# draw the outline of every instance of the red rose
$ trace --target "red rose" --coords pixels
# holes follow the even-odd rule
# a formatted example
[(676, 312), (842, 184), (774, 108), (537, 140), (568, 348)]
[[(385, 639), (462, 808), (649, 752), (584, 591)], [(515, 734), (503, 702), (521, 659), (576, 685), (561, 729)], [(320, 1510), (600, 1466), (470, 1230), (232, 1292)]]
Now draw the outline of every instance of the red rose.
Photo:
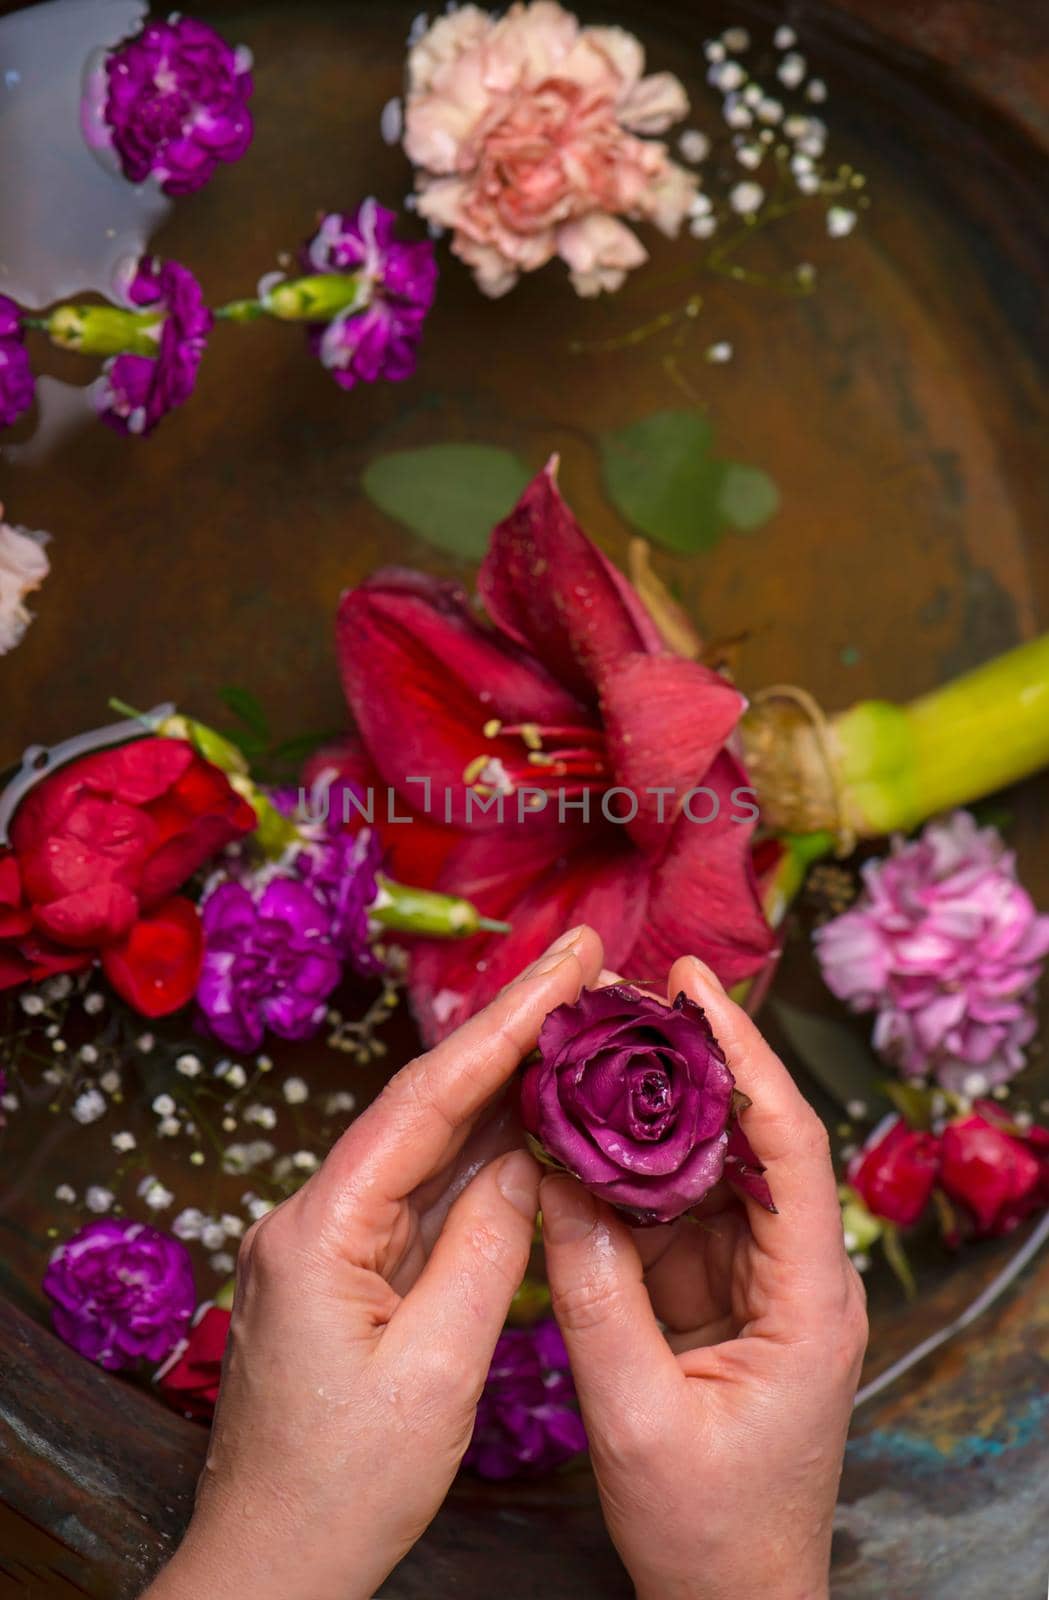
[(903, 1227), (914, 1225), (924, 1212), (936, 1180), (940, 1163), (939, 1141), (930, 1133), (912, 1129), (899, 1117), (891, 1117), (882, 1122), (873, 1132), (865, 1145), (850, 1161), (846, 1173), (847, 1181), (860, 1195), (871, 1214)]
[(172, 1407), (197, 1420), (209, 1423), (215, 1408), (220, 1384), (222, 1361), (231, 1319), (230, 1311), (210, 1304), (166, 1363), (156, 1372), (154, 1381)]
[(963, 1205), (971, 1216), (978, 1236), (996, 1236), (1014, 1229), (1026, 1216), (1049, 1206), (1049, 1130), (1038, 1125), (1022, 1130), (991, 1101), (976, 1101), (973, 1113), (949, 1124), (942, 1135), (941, 1186), (949, 1197)]
[(11, 829), (13, 850), (0, 857), (0, 988), (83, 967), (99, 954), (115, 988), (147, 1015), (159, 1016), (184, 1004), (193, 992), (200, 959), (200, 939), (188, 926), (193, 907), (170, 899), (191, 874), (232, 840), (255, 829), (256, 815), (218, 768), (205, 761), (183, 740), (147, 738), (69, 763), (32, 789), (18, 808)]

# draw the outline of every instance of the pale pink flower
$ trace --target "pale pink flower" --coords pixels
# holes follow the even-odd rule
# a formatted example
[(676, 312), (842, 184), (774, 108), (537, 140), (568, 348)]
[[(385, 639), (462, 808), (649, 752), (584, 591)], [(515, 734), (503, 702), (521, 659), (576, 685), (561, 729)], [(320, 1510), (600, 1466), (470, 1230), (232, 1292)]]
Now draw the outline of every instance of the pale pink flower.
[(670, 159), (666, 144), (647, 136), (663, 132), (689, 111), (681, 81), (667, 72), (645, 76), (641, 42), (619, 27), (584, 27), (554, 0), (519, 1), (500, 19), (469, 5), (438, 18), (409, 53), (404, 147), (417, 169), (418, 210), (427, 220), (452, 231), (452, 250), (472, 268), (480, 288), (493, 298), (509, 291), (522, 271), (532, 271), (559, 254), (568, 264), (573, 285), (585, 296), (619, 287), (627, 272), (648, 258), (642, 243), (619, 218), (651, 222), (670, 237), (678, 233), (697, 189), (697, 178)]
[(890, 856), (867, 863), (863, 870), (865, 890), (854, 907), (816, 931), (816, 948), (826, 983), (857, 1012), (875, 1012), (873, 1044), (908, 1076), (933, 1076), (947, 1089), (976, 1097), (1015, 1076), (1025, 1065), (1024, 1049), (1035, 1035), (1034, 992), (1049, 945), (1049, 915), (1039, 915), (1016, 875), (1015, 859), (993, 827), (979, 828), (971, 814), (960, 811), (927, 826), (916, 840), (894, 839)]
[(0, 504), (0, 656), (11, 650), (20, 642), (32, 617), (25, 604), (26, 596), (41, 585), (51, 568), (43, 547), (46, 536), (9, 525), (2, 521), (3, 508)]

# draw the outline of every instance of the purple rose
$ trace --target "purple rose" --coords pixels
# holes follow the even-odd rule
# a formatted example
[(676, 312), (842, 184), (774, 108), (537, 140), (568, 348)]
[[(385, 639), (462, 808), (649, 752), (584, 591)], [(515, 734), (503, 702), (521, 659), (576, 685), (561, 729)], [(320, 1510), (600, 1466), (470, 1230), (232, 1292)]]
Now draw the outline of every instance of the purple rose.
[(531, 1328), (506, 1328), (499, 1338), (478, 1408), (473, 1435), (463, 1461), (464, 1467), (490, 1479), (504, 1479), (518, 1474), (550, 1471), (586, 1449), (586, 1435), (576, 1404), (567, 1353), (557, 1323), (546, 1319)]
[(200, 285), (192, 273), (178, 263), (147, 256), (136, 262), (126, 282), (124, 296), (128, 307), (137, 311), (155, 311), (160, 319), (156, 325), (157, 355), (122, 354), (107, 362), (96, 389), (96, 405), (102, 421), (123, 434), (147, 435), (168, 412), (183, 403), (192, 393), (213, 317), (205, 305)]
[(330, 941), (332, 910), (300, 880), (277, 876), (253, 893), (241, 883), (223, 882), (203, 902), (202, 919), (205, 947), (197, 998), (203, 1018), (210, 1032), (235, 1051), (259, 1049), (267, 1029), (286, 1039), (310, 1038), (324, 1022), (327, 999), (342, 975), (340, 958)]
[(368, 285), (371, 301), (364, 310), (340, 314), (326, 324), (311, 328), (311, 346), (339, 385), (350, 390), (359, 382), (400, 381), (413, 374), (425, 319), (434, 299), (437, 275), (434, 247), (430, 241), (404, 242), (394, 238), (396, 214), (369, 198), (352, 215), (333, 213), (325, 216), (303, 252), (304, 266), (313, 273), (360, 273)]
[(126, 178), (139, 184), (152, 174), (169, 196), (186, 195), (208, 182), (219, 163), (239, 160), (251, 142), (253, 127), (247, 104), (253, 89), (249, 52), (231, 47), (209, 25), (188, 17), (173, 17), (166, 21), (149, 21), (140, 33), (107, 55), (103, 82), (88, 81), (88, 97), (103, 98), (100, 118), (92, 105), (83, 119), (90, 129), (105, 129)]
[(771, 1196), (735, 1115), (742, 1099), (702, 1008), (681, 992), (671, 1006), (624, 984), (583, 992), (577, 1003), (559, 1006), (546, 1018), (539, 1036), (538, 1058), (527, 1064), (521, 1086), (521, 1115), (525, 1126), (552, 1159), (581, 1180), (592, 1193), (623, 1210), (637, 1226), (669, 1222), (696, 1206), (723, 1176), (772, 1210)]
[(196, 1302), (191, 1261), (185, 1246), (177, 1239), (142, 1223), (105, 1218), (91, 1222), (54, 1251), (43, 1281), (44, 1291), (54, 1303), (53, 1320), (57, 1334), (81, 1355), (109, 1369), (129, 1368), (143, 1358), (155, 1364), (164, 1359), (188, 1330)]
[(10, 426), (31, 406), (34, 396), (34, 383), (28, 355), (25, 347), (19, 307), (8, 296), (0, 295), (0, 428)]

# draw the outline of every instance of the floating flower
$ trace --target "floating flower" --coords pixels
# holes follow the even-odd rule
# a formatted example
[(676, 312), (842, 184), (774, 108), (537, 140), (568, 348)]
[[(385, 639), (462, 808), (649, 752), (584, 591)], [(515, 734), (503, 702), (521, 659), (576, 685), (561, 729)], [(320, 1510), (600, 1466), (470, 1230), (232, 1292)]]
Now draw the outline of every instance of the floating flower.
[(0, 988), (88, 966), (97, 956), (111, 982), (126, 999), (152, 1016), (175, 1010), (192, 996), (200, 963), (195, 907), (173, 894), (214, 853), (255, 827), (255, 814), (216, 768), (199, 757), (185, 740), (147, 738), (74, 760), (39, 782), (23, 799), (10, 826), (13, 850), (0, 853)]
[(279, 875), (254, 892), (241, 883), (223, 882), (208, 895), (202, 908), (205, 949), (197, 995), (202, 1017), (210, 1031), (233, 1050), (258, 1050), (267, 1029), (289, 1040), (311, 1037), (325, 1020), (327, 999), (342, 975), (339, 956), (331, 943), (332, 914), (328, 906), (301, 881)]
[(110, 1370), (131, 1367), (143, 1358), (155, 1363), (164, 1359), (188, 1327), (195, 1303), (192, 1267), (187, 1250), (178, 1240), (149, 1226), (124, 1219), (103, 1218), (90, 1223), (53, 1252), (42, 1286), (53, 1303), (54, 1330), (81, 1355)]
[(8, 296), (0, 295), (0, 428), (12, 426), (31, 405), (34, 397), (34, 383), (28, 355), (26, 351), (19, 307)]
[(237, 161), (250, 146), (253, 129), (248, 103), (253, 87), (250, 52), (229, 46), (207, 23), (174, 14), (166, 21), (150, 20), (139, 34), (108, 53), (103, 70), (89, 78), (83, 121), (93, 144), (105, 139), (115, 150), (125, 177), (137, 184), (154, 175), (166, 195), (177, 196), (191, 193), (208, 182), (219, 163)]
[(143, 332), (156, 343), (156, 354), (120, 353), (106, 363), (94, 394), (101, 420), (123, 434), (147, 435), (170, 410), (184, 403), (193, 391), (207, 336), (214, 322), (196, 278), (184, 266), (147, 256), (132, 265), (124, 286), (125, 303), (132, 311), (153, 313), (153, 320), (142, 319)]
[(180, 1342), (154, 1376), (154, 1382), (169, 1403), (185, 1415), (199, 1421), (210, 1422), (217, 1400), (221, 1377), (223, 1355), (229, 1332), (231, 1311), (209, 1303), (201, 1309), (187, 1337)]
[(485, 1478), (496, 1479), (551, 1471), (586, 1449), (586, 1433), (576, 1405), (567, 1352), (557, 1324), (550, 1318), (528, 1328), (508, 1328), (500, 1335), (478, 1407), (473, 1435), (462, 1465)]
[(1049, 1130), (1038, 1125), (1022, 1127), (992, 1101), (977, 1101), (971, 1114), (952, 1120), (943, 1131), (940, 1181), (945, 1193), (964, 1207), (978, 1236), (997, 1236), (1013, 1230), (1026, 1217), (1049, 1206)]
[(47, 535), (4, 523), (2, 519), (3, 508), (0, 504), (0, 656), (13, 649), (21, 640), (32, 617), (25, 605), (25, 597), (40, 586), (50, 571), (50, 564), (44, 549)]
[(671, 1222), (699, 1203), (724, 1175), (773, 1210), (767, 1184), (734, 1119), (734, 1079), (702, 1009), (682, 992), (671, 1006), (624, 984), (584, 992), (577, 1002), (558, 1007), (543, 1021), (536, 1059), (527, 1064), (521, 1084), (521, 1119), (549, 1157), (579, 1178), (591, 1192), (629, 1214), (636, 1224)]
[(338, 627), (341, 670), (360, 742), (318, 754), (309, 771), (341, 770), (367, 792), (395, 792), (399, 817), (413, 816), (411, 827), (377, 821), (396, 878), (465, 897), (512, 932), (458, 943), (414, 942), (410, 983), (416, 1012), (429, 1038), (456, 1027), (567, 927), (585, 920), (602, 935), (610, 968), (664, 972), (683, 948), (697, 953), (730, 985), (764, 967), (776, 941), (763, 915), (750, 852), (756, 811), (743, 767), (726, 745), (745, 706), (742, 696), (717, 672), (670, 653), (638, 594), (586, 538), (561, 499), (550, 468), (532, 483), (511, 515), (496, 528), (478, 580), (486, 624), (460, 589), (415, 572), (382, 571), (343, 598)]
[(339, 385), (348, 390), (360, 382), (401, 381), (414, 373), (425, 318), (433, 303), (438, 272), (431, 241), (403, 242), (394, 237), (396, 214), (369, 198), (352, 214), (330, 213), (304, 248), (304, 266), (317, 274), (355, 275), (361, 294), (344, 310), (311, 328), (311, 347)]
[(972, 1096), (1011, 1079), (1024, 1067), (1024, 1049), (1036, 1033), (1033, 994), (1049, 944), (1049, 915), (1038, 915), (1029, 896), (1017, 881), (1015, 859), (993, 827), (979, 828), (971, 815), (961, 811), (927, 826), (917, 840), (894, 839), (890, 855), (863, 867), (865, 891), (855, 906), (816, 932), (816, 949), (827, 985), (856, 1012), (876, 1012), (873, 1043), (908, 1076), (934, 1076), (945, 1088)]
[(913, 1226), (924, 1213), (937, 1179), (940, 1165), (939, 1139), (927, 1131), (912, 1129), (899, 1116), (890, 1116), (879, 1125), (849, 1162), (846, 1173), (847, 1182), (861, 1197), (872, 1215), (903, 1227)]
[(418, 211), (431, 222), (453, 230), (452, 250), (473, 269), (479, 288), (492, 297), (508, 292), (522, 271), (532, 271), (559, 254), (567, 261), (574, 287), (584, 296), (615, 288), (648, 254), (622, 218), (652, 222), (671, 237), (677, 235), (697, 188), (695, 177), (670, 159), (666, 144), (652, 138), (686, 115), (689, 103), (680, 81), (668, 72), (645, 76), (641, 42), (618, 27), (586, 27), (553, 0), (514, 5), (500, 18), (467, 4), (438, 18), (409, 52), (404, 145), (417, 170)]

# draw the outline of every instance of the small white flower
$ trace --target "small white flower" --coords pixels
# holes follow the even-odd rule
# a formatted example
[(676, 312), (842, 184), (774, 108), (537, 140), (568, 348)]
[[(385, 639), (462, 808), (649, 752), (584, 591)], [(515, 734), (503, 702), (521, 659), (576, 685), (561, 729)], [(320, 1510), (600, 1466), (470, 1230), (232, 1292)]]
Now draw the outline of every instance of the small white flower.
[(292, 1105), (305, 1103), (308, 1099), (309, 1093), (308, 1084), (300, 1077), (289, 1077), (283, 1085), (283, 1096), (287, 1103)]
[(71, 1204), (75, 1203), (76, 1199), (76, 1191), (67, 1183), (61, 1183), (56, 1188), (54, 1192), (54, 1198), (62, 1203)]
[(970, 1098), (980, 1098), (987, 1094), (989, 1087), (989, 1083), (985, 1074), (978, 1072), (973, 1072), (965, 1076), (961, 1085), (963, 1094)]
[(745, 28), (738, 26), (733, 26), (724, 30), (721, 37), (722, 42), (727, 50), (736, 53), (742, 52), (748, 49), (751, 41), (749, 33)]
[(156, 1096), (152, 1103), (152, 1109), (159, 1117), (170, 1117), (176, 1110), (176, 1103), (172, 1096), (165, 1092)]
[(167, 1138), (177, 1136), (181, 1131), (181, 1124), (176, 1117), (164, 1117), (157, 1123), (157, 1132), (159, 1136)]
[(85, 1203), (88, 1209), (97, 1214), (103, 1214), (109, 1211), (114, 1203), (115, 1197), (112, 1191), (100, 1185), (90, 1185), (87, 1189), (85, 1195)]
[(804, 78), (807, 66), (805, 59), (800, 53), (792, 52), (784, 57), (777, 70), (777, 76), (787, 89), (794, 89), (799, 87)]
[(744, 69), (738, 62), (728, 60), (716, 63), (708, 71), (708, 80), (723, 93), (728, 93), (739, 89), (746, 81), (746, 73)]
[(201, 1231), (200, 1238), (204, 1248), (210, 1251), (221, 1249), (225, 1243), (226, 1237), (226, 1231), (220, 1223), (214, 1220), (209, 1220)]
[(799, 191), (807, 195), (817, 194), (820, 188), (820, 177), (814, 172), (803, 172), (796, 177), (796, 184)]
[(157, 1180), (152, 1180), (143, 1197), (147, 1207), (155, 1211), (166, 1210), (173, 1202), (175, 1197), (173, 1193)]
[(31, 992), (21, 995), (20, 1000), (20, 1007), (26, 1015), (35, 1016), (42, 1014), (44, 1010), (44, 1001), (41, 995)]
[(85, 1044), (80, 1049), (78, 1053), (80, 1060), (87, 1065), (94, 1065), (98, 1060), (98, 1050), (93, 1044)]
[(784, 108), (781, 102), (772, 97), (763, 97), (756, 107), (756, 113), (759, 120), (767, 125), (774, 126), (782, 120), (784, 112)]
[(745, 181), (736, 185), (730, 192), (729, 199), (731, 207), (738, 215), (751, 215), (758, 211), (765, 198), (765, 191), (758, 183), (749, 181)]
[(723, 108), (723, 116), (726, 123), (730, 128), (737, 130), (749, 128), (753, 121), (752, 113), (738, 95), (731, 95), (726, 98)]
[(106, 1093), (111, 1095), (116, 1093), (122, 1088), (122, 1080), (119, 1071), (115, 1069), (108, 1069), (99, 1079), (100, 1088)]
[(871, 1257), (865, 1252), (855, 1252), (851, 1257), (854, 1266), (859, 1273), (865, 1273), (869, 1268), (871, 1264)]
[(711, 142), (707, 135), (697, 129), (687, 129), (680, 134), (678, 141), (678, 149), (683, 159), (692, 164), (699, 164), (707, 157), (711, 148)]
[(861, 1120), (866, 1117), (868, 1110), (868, 1106), (866, 1102), (860, 1099), (851, 1099), (846, 1106), (847, 1115), (854, 1120)]
[(344, 1089), (330, 1093), (326, 1099), (324, 1108), (326, 1116), (333, 1116), (338, 1114), (352, 1112), (356, 1106), (356, 1096), (351, 1092)]
[(243, 1115), (245, 1122), (250, 1122), (267, 1129), (272, 1129), (276, 1126), (277, 1120), (276, 1110), (272, 1107), (258, 1103), (254, 1103), (244, 1108)]
[(90, 1088), (82, 1092), (75, 1100), (71, 1109), (72, 1116), (79, 1124), (86, 1125), (94, 1122), (104, 1115), (107, 1108), (106, 1101), (103, 1095), (95, 1088)]
[(180, 1239), (184, 1241), (194, 1240), (200, 1237), (207, 1220), (203, 1212), (193, 1206), (182, 1210), (175, 1218), (171, 1225), (172, 1232)]
[(274, 1209), (273, 1203), (255, 1196), (248, 1204), (248, 1213), (253, 1221), (257, 1221)]
[(250, 1142), (247, 1147), (247, 1154), (250, 1164), (257, 1165), (274, 1158), (277, 1149), (270, 1141), (261, 1139)]
[(61, 1084), (65, 1081), (65, 1074), (62, 1069), (55, 1067), (50, 1067), (42, 1071), (41, 1077), (44, 1082), (51, 1086), (57, 1086)]
[(758, 83), (753, 82), (746, 85), (742, 94), (742, 98), (745, 104), (755, 110), (764, 97), (764, 91)]
[(758, 168), (763, 160), (764, 152), (761, 147), (749, 144), (743, 144), (736, 152), (736, 159), (742, 166), (749, 170), (754, 170)]
[(380, 117), (380, 133), (385, 143), (389, 145), (396, 145), (400, 142), (403, 126), (403, 112), (402, 103), (399, 97), (393, 97), (384, 104)]
[(11, 1092), (8, 1092), (0, 1097), (0, 1106), (4, 1111), (11, 1112), (17, 1111), (19, 1107), (19, 1101), (17, 1095)]
[(320, 1164), (316, 1155), (312, 1152), (305, 1150), (299, 1150), (292, 1155), (292, 1164), (298, 1171), (311, 1172), (316, 1171)]
[(855, 227), (858, 219), (857, 213), (853, 210), (839, 206), (834, 206), (828, 209), (826, 220), (827, 232), (833, 238), (839, 238), (844, 237), (851, 233)]
[(231, 1087), (238, 1090), (246, 1085), (247, 1078), (244, 1068), (238, 1064), (231, 1064), (225, 1075), (225, 1081)]
[(732, 344), (727, 341), (720, 341), (709, 346), (706, 352), (706, 358), (710, 363), (721, 364), (731, 361), (734, 352)]
[(825, 84), (821, 79), (815, 78), (810, 81), (805, 91), (807, 99), (813, 103), (823, 103), (827, 97), (827, 89)]
[(797, 42), (797, 36), (794, 30), (786, 25), (782, 25), (775, 30), (773, 41), (776, 48), (782, 50), (790, 50)]
[(84, 1011), (89, 1015), (97, 1015), (105, 1008), (105, 997), (101, 992), (93, 991), (85, 996), (83, 1002)]
[(240, 1238), (244, 1231), (244, 1224), (241, 1218), (231, 1213), (223, 1213), (219, 1219), (226, 1236), (232, 1238)]
[(256, 1057), (256, 1065), (259, 1071), (264, 1072), (272, 1071), (274, 1064), (272, 1058), (265, 1054), (261, 1054)]
[(726, 54), (725, 46), (718, 40), (708, 40), (704, 46), (704, 52), (708, 60), (712, 62), (720, 62), (724, 61)]
[(128, 1153), (136, 1148), (136, 1140), (134, 1134), (129, 1131), (122, 1131), (112, 1134), (111, 1141), (114, 1149), (120, 1153)]
[(228, 1276), (235, 1270), (235, 1260), (228, 1252), (218, 1251), (209, 1258), (209, 1264), (214, 1272), (222, 1276)]
[(50, 565), (43, 548), (48, 536), (4, 523), (2, 519), (3, 508), (0, 504), (0, 656), (12, 650), (21, 640), (33, 616), (25, 604), (26, 597), (41, 585), (49, 572)]
[(140, 1053), (147, 1054), (151, 1053), (155, 1045), (155, 1038), (152, 1033), (146, 1032), (139, 1036), (135, 1043), (136, 1048)]
[(179, 1073), (188, 1078), (196, 1078), (202, 1071), (202, 1062), (198, 1056), (188, 1053), (179, 1056), (175, 1062), (175, 1068)]
[(689, 231), (692, 236), (698, 238), (710, 238), (717, 230), (717, 220), (713, 215), (708, 216), (701, 216), (693, 218), (689, 225)]

